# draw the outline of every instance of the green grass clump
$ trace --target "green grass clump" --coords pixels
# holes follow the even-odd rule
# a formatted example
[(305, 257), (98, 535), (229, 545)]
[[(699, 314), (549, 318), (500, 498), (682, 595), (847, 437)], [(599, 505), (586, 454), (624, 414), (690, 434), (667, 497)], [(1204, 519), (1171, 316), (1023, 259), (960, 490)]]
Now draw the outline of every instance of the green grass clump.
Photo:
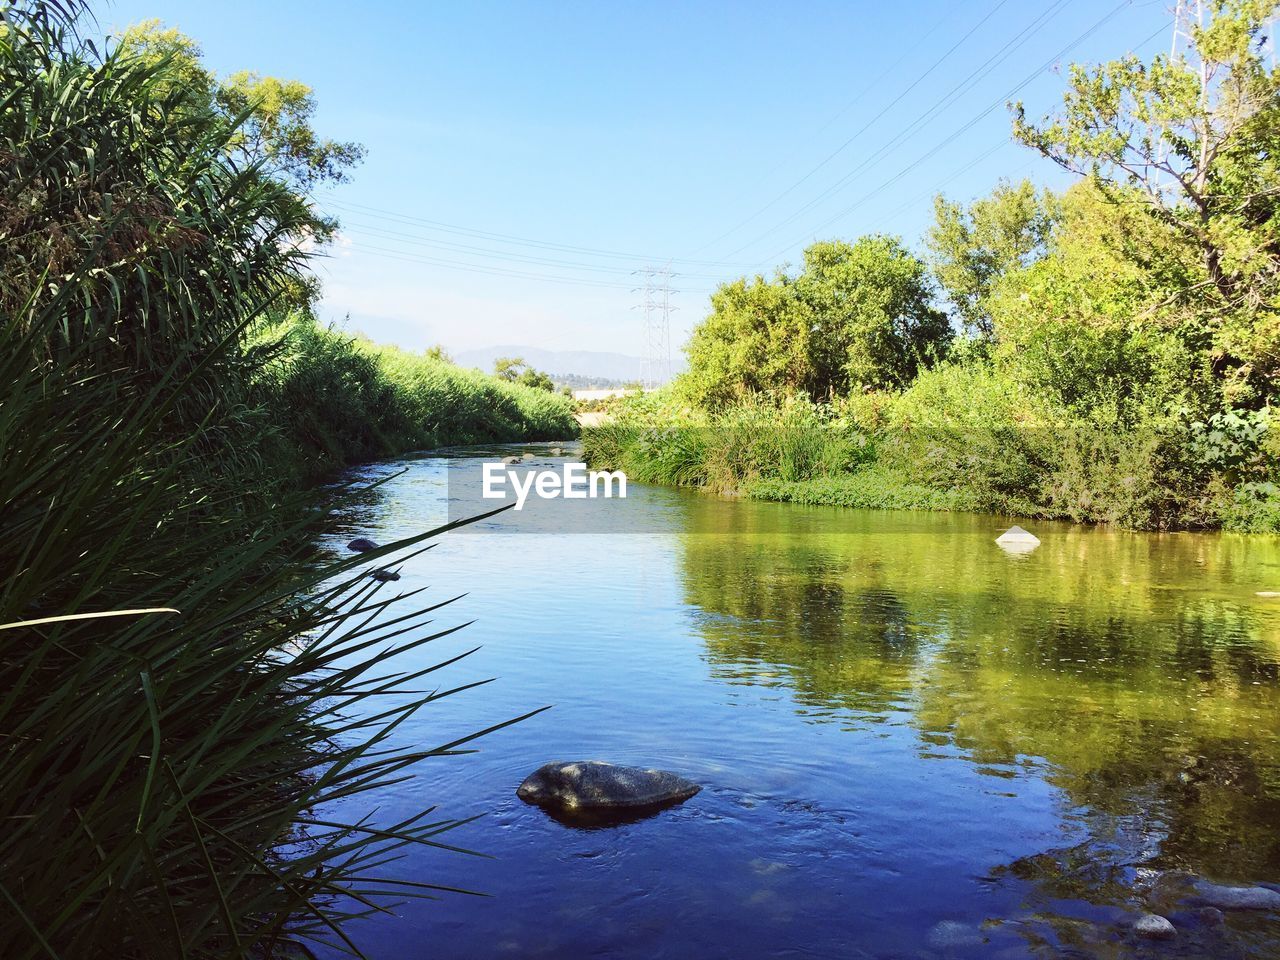
[(694, 415), (680, 409), (668, 395), (657, 394), (624, 402), (616, 419), (583, 432), (584, 455), (592, 465), (623, 470), (636, 481), (703, 487), (718, 493), (740, 494), (761, 477), (791, 482), (799, 482), (841, 471), (865, 457), (865, 445), (860, 438), (849, 436), (834, 428), (817, 407), (804, 401), (792, 401), (777, 405), (763, 398), (736, 406), (721, 415)]
[(874, 465), (853, 472), (829, 475), (802, 481), (792, 481), (770, 478), (756, 480), (747, 487), (747, 494), (756, 499), (803, 504), (872, 509), (892, 509), (934, 511), (952, 511), (973, 509), (973, 502), (960, 491), (938, 489), (914, 482), (900, 470)]

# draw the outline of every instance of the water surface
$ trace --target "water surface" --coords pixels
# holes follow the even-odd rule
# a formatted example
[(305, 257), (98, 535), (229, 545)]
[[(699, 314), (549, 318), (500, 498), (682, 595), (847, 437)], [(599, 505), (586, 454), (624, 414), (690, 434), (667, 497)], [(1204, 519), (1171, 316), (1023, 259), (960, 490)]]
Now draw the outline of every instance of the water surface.
[[(435, 703), (397, 732), (400, 744), (433, 745), (549, 703), (553, 709), (482, 741), (480, 754), (424, 763), (416, 780), (381, 793), (379, 819), (390, 823), (432, 803), (454, 816), (485, 815), (449, 838), (492, 859), (417, 850), (389, 869), (401, 877), (466, 887), (490, 896), (409, 904), (353, 930), (374, 960), (426, 957), (1280, 957), (1280, 917), (1232, 914), (1225, 929), (1187, 928), (1174, 944), (1137, 943), (1123, 927), (1145, 905), (1171, 911), (1185, 872), (1224, 882), (1280, 882), (1280, 601), (1255, 595), (1280, 588), (1280, 541), (1205, 534), (1138, 534), (1038, 522), (1042, 546), (1028, 556), (1009, 556), (992, 541), (1011, 521), (997, 517), (841, 510), (714, 499), (695, 492), (631, 485), (627, 500), (609, 502), (623, 533), (582, 534), (571, 502), (541, 505), (538, 522), (508, 511), (477, 532), (452, 534), (404, 567), (400, 588), (429, 587), (432, 598), (467, 592), (437, 623), (478, 622), (414, 655), (406, 670), (482, 644), (483, 650), (449, 671), (452, 683), (496, 676), (496, 683)], [(583, 830), (561, 825), (513, 795), (523, 777), (547, 760), (592, 758), (663, 767), (700, 781), (705, 789), (686, 804), (623, 827)], [(443, 460), (427, 457), (369, 472), (406, 471), (381, 487), (350, 529), (382, 540), (410, 534), (440, 521), (447, 490)]]

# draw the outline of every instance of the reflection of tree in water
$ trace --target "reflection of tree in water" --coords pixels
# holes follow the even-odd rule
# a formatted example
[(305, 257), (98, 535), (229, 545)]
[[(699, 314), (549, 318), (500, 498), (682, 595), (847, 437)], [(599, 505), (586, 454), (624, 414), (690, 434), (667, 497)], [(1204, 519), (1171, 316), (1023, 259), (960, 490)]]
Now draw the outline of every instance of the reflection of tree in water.
[(1223, 881), (1280, 878), (1280, 617), (1231, 593), (1233, 583), (1259, 584), (1280, 558), (1280, 547), (1255, 544), (1253, 555), (1241, 551), (1238, 538), (1162, 538), (1065, 531), (1017, 566), (957, 520), (945, 517), (931, 534), (689, 536), (683, 543), (682, 574), (688, 601), (704, 612), (698, 624), (716, 675), (735, 682), (789, 686), (807, 715), (829, 711), (832, 718), (910, 708), (924, 755), (950, 741), (977, 765), (1031, 765), (1062, 790), (1093, 839), (1090, 852), (1102, 873), (1083, 873), (1070, 896), (1107, 904), (1138, 866), (1188, 870)]
[(794, 690), (798, 704), (860, 715), (889, 709), (900, 703), (910, 688), (910, 675), (917, 659), (919, 634), (908, 621), (908, 611), (891, 591), (868, 586), (852, 591), (843, 579), (843, 564), (831, 564), (808, 548), (779, 539), (730, 542), (720, 537), (696, 537), (697, 561), (686, 566), (686, 589), (698, 607), (714, 615), (701, 617), (699, 623), (716, 676), (732, 681), (774, 686), (782, 682)]

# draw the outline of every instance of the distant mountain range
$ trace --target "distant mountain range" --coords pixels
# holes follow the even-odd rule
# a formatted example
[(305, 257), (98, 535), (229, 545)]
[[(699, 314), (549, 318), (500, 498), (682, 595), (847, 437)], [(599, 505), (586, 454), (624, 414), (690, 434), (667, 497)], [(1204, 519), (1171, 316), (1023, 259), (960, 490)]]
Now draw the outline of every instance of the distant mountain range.
[[(618, 353), (571, 350), (550, 350), (524, 345), (498, 345), (491, 347), (457, 352), (452, 355), (455, 362), (461, 366), (479, 368), (490, 373), (496, 359), (504, 357), (522, 357), (528, 364), (557, 378), (572, 378), (576, 381), (587, 381), (604, 386), (619, 385), (636, 380), (640, 377), (641, 358)], [(587, 382), (573, 385), (588, 386)]]

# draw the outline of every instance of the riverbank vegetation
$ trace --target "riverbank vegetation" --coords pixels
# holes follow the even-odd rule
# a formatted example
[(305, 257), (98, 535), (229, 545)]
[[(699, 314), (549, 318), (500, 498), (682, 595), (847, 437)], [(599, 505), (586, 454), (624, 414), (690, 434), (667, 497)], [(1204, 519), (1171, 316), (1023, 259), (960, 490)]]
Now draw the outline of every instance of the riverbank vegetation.
[(566, 439), (578, 433), (570, 399), (538, 386), (460, 367), (432, 351), (416, 353), (350, 336), (317, 322), (309, 313), (295, 311), (252, 327), (249, 343), (266, 348), (270, 357), (253, 378), (252, 403), (268, 416), (267, 434), (274, 430), (273, 458), (307, 480), (317, 478), (343, 465), (444, 446)]
[(458, 754), (467, 738), (401, 750), (386, 742), (397, 723), (450, 691), (422, 694), (422, 674), (387, 674), (378, 660), (443, 635), (417, 603), (379, 620), (393, 599), (356, 564), (412, 548), (434, 533), (424, 531), (355, 560), (336, 562), (310, 545), (343, 490), (318, 504), (303, 482), (350, 461), (441, 443), (562, 435), (570, 420), (564, 400), (455, 369), (441, 360), (355, 342), (307, 316), (315, 290), (307, 259), (333, 227), (307, 200), (310, 184), (339, 178), (359, 149), (319, 139), (310, 128), (310, 95), (304, 86), (248, 75), (222, 84), (202, 70), (192, 43), (154, 27), (105, 45), (84, 38), (78, 4), (34, 2), (0, 5), (0, 404), (0, 774), (1, 952), (9, 958), (280, 957), (312, 938), (344, 943), (343, 921), (400, 897), (431, 893), (430, 878), (387, 879), (383, 866), (405, 844), (435, 844), (454, 821), (429, 811), (396, 823), (374, 819), (352, 798), (405, 777), (421, 758)]
[(598, 465), (622, 467), (636, 476), (784, 500), (876, 507), (962, 508), (1154, 528), (1220, 527), (1280, 532), (1280, 263), (1280, 73), (1263, 59), (1264, 27), (1275, 5), (1261, 0), (1217, 0), (1203, 26), (1191, 24), (1192, 54), (1072, 67), (1061, 111), (1037, 124), (1015, 105), (1014, 136), (1079, 178), (1061, 193), (1005, 181), (968, 206), (938, 196), (934, 222), (917, 255), (895, 238), (876, 236), (812, 244), (799, 268), (721, 285), (687, 347), (690, 369), (660, 395), (627, 402), (613, 422), (586, 435), (587, 454)]

